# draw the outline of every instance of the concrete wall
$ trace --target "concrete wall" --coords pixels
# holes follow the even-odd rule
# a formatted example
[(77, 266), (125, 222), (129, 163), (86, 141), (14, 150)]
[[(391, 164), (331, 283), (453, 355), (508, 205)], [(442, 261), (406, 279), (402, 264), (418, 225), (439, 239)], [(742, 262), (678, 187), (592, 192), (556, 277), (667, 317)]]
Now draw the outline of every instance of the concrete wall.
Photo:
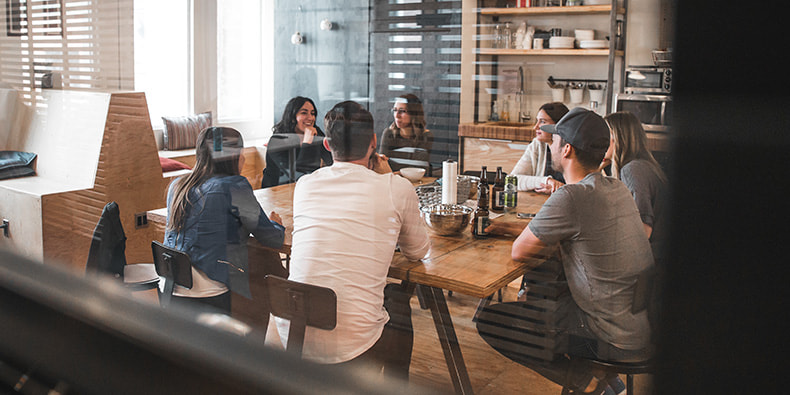
[[(275, 122), (279, 121), (288, 100), (295, 96), (309, 97), (316, 103), (318, 114), (317, 124), (323, 129), (323, 115), (337, 102), (349, 99), (366, 104), (368, 95), (369, 23), (368, 0), (339, 0), (330, 2), (314, 0), (295, 1), (279, 0), (275, 4), (274, 33), (274, 96), (273, 107)], [(305, 42), (300, 45), (291, 45), (291, 36), (299, 30)], [(325, 18), (334, 23), (334, 28), (328, 31), (320, 29), (320, 23)]]

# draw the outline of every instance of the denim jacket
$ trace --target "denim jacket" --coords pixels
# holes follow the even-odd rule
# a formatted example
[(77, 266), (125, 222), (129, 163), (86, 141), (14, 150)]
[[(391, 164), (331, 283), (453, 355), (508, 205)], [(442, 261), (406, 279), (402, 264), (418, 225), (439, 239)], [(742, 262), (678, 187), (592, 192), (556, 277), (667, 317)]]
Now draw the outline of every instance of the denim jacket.
[[(247, 179), (241, 176), (215, 176), (189, 191), (189, 200), (194, 203), (187, 208), (185, 224), (179, 232), (166, 230), (164, 245), (187, 253), (190, 257), (193, 266), (205, 273), (209, 278), (227, 285), (229, 289), (250, 299), (247, 242), (251, 232), (260, 244), (267, 247), (278, 248), (282, 246), (284, 239), (284, 227), (270, 220), (260, 206)], [(167, 201), (168, 211), (168, 225), (174, 183), (172, 183), (168, 191)]]

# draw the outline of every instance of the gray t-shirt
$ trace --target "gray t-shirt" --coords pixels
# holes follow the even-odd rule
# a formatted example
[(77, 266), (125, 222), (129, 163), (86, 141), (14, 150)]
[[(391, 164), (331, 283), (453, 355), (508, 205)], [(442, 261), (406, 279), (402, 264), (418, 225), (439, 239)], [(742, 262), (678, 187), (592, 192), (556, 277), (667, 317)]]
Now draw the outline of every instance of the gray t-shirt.
[(617, 179), (595, 172), (588, 175), (578, 183), (565, 185), (551, 195), (529, 225), (530, 230), (539, 239), (548, 245), (559, 244), (563, 266), (573, 300), (586, 315), (587, 323), (599, 339), (619, 348), (629, 350), (640, 350), (649, 345), (650, 331), (646, 311), (633, 315), (631, 311), (634, 287), (639, 274), (653, 264), (653, 257), (635, 203), (625, 185)]
[(664, 198), (662, 194), (665, 184), (661, 179), (660, 175), (650, 163), (644, 160), (638, 159), (626, 164), (620, 171), (620, 177), (623, 182), (630, 191), (635, 201), (643, 223), (652, 227), (659, 218), (661, 213), (657, 212), (661, 207), (659, 199)]

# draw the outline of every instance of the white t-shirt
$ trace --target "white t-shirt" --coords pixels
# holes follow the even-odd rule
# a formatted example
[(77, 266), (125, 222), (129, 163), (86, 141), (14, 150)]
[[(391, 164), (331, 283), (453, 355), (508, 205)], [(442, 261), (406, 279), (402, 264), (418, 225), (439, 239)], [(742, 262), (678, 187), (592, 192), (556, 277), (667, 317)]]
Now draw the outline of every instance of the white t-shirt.
[[(402, 177), (391, 174), (378, 174), (360, 165), (344, 162), (336, 162), (330, 167), (325, 167), (300, 178), (295, 188), (293, 207), (294, 230), (289, 280), (332, 288), (337, 295), (337, 327), (330, 331), (307, 327), (302, 357), (321, 363), (339, 363), (353, 359), (367, 350), (378, 340), (389, 317), (383, 306), (383, 293), (390, 264), (397, 244), (406, 258), (417, 260), (425, 256), (430, 245), (425, 226), (419, 215), (417, 195), (411, 183)], [(287, 320), (276, 319), (283, 344), (287, 343)]]

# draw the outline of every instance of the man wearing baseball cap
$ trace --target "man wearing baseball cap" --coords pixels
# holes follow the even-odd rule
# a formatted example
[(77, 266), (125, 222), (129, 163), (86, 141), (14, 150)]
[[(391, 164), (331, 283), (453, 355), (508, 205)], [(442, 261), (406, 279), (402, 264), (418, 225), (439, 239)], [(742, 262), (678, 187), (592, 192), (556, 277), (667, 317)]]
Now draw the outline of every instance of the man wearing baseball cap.
[[(496, 347), (503, 354), (531, 368), (549, 379), (574, 391), (600, 394), (611, 379), (575, 361), (574, 356), (612, 360), (643, 360), (651, 356), (650, 329), (646, 310), (633, 313), (634, 291), (637, 278), (654, 264), (648, 240), (642, 228), (639, 212), (629, 191), (621, 181), (603, 175), (598, 169), (609, 144), (609, 130), (604, 120), (594, 112), (581, 108), (574, 108), (553, 125), (545, 125), (540, 129), (554, 135), (550, 146), (554, 169), (561, 171), (567, 183), (552, 194), (535, 217), (513, 242), (512, 257), (516, 260), (524, 260), (539, 256), (551, 256), (544, 266), (555, 263), (558, 282), (571, 291), (559, 297), (552, 327), (515, 320), (520, 328), (529, 327), (530, 331), (549, 331), (560, 340), (552, 351), (555, 355), (552, 361), (542, 361), (517, 355), (506, 347)], [(488, 314), (500, 314), (506, 310), (515, 311), (532, 303), (528, 301), (493, 305), (481, 314), (478, 325), (481, 336), (485, 338), (494, 330), (481, 325)], [(496, 225), (489, 229), (497, 233)]]

